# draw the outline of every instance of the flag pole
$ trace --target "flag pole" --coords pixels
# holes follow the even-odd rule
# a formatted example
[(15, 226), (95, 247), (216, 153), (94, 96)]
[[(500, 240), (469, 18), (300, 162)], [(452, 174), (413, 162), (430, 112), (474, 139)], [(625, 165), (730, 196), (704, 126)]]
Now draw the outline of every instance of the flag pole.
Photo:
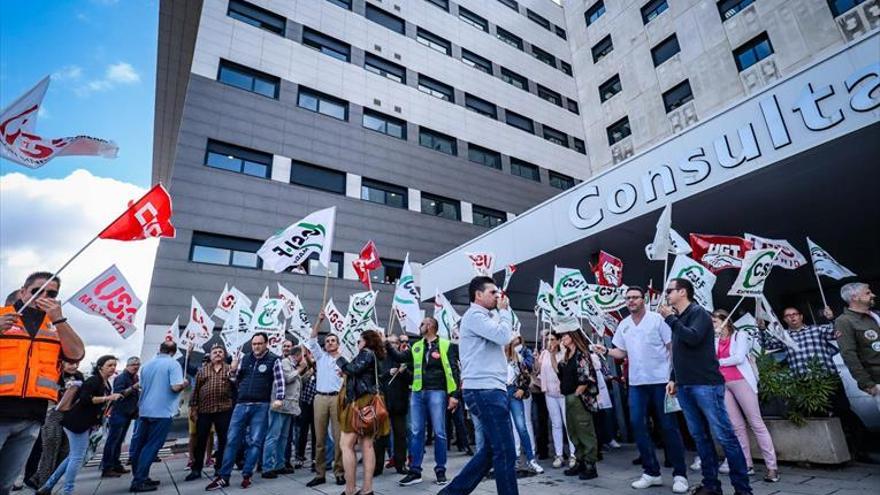
[(736, 311), (744, 300), (746, 296), (741, 296), (739, 300), (729, 313), (726, 319), (722, 322), (721, 327), (723, 328), (730, 320)]
[(327, 301), (330, 275), (330, 266), (326, 267), (324, 284), (323, 289), (322, 301), (321, 305), (322, 311), (325, 306)]
[(90, 241), (81, 248), (44, 282), (40, 288), (33, 294), (31, 296), (18, 311), (20, 313), (31, 304), (52, 281), (56, 279), (59, 274), (75, 259), (80, 255), (92, 244), (99, 238), (100, 233), (93, 237)]
[(386, 330), (386, 336), (388, 336), (392, 334), (395, 318), (394, 305), (392, 300), (391, 310), (389, 315), (388, 326)]
[(538, 348), (538, 341), (539, 331), (541, 320), (541, 310), (539, 309), (536, 313), (535, 337), (535, 345), (536, 351)]
[(820, 280), (819, 275), (815, 270), (815, 266), (814, 264), (813, 269), (814, 273), (819, 289), (821, 297), (823, 304), (823, 308), (828, 307), (827, 301), (825, 296), (823, 287)]

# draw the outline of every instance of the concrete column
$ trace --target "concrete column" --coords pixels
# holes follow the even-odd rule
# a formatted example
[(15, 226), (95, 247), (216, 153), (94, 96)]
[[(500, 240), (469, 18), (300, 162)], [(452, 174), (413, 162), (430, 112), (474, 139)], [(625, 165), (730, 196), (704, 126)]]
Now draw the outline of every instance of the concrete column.
[(461, 216), (461, 221), (468, 223), (473, 223), (473, 218), (472, 203), (462, 201), (460, 202)]
[(421, 212), (421, 191), (416, 189), (408, 188), (408, 210), (416, 212)]
[(356, 174), (346, 173), (346, 196), (352, 198), (357, 199), (361, 199), (361, 181), (362, 177)]
[(287, 183), (290, 183), (291, 175), (291, 158), (281, 156), (277, 155), (273, 155), (273, 158), (271, 174), (271, 180)]

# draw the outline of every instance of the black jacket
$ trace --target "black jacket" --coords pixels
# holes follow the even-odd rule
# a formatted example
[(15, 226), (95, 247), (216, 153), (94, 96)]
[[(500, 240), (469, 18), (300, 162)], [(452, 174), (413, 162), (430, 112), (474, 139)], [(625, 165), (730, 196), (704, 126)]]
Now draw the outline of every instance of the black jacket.
[(343, 357), (337, 358), (337, 365), (346, 376), (345, 389), (346, 395), (345, 399), (347, 404), (352, 402), (366, 394), (373, 394), (378, 391), (377, 374), (379, 372), (375, 354), (370, 350), (365, 348), (360, 350), (350, 363)]
[(716, 355), (714, 339), (715, 335), (710, 313), (693, 301), (685, 310), (678, 315), (670, 315), (665, 320), (672, 330), (672, 361), (673, 367), (670, 379), (681, 385), (724, 385), (724, 380), (719, 370), (719, 365)]
[(139, 392), (132, 387), (138, 382), (138, 377), (124, 370), (113, 380), (113, 392), (116, 393), (124, 394), (124, 398), (112, 404), (111, 414), (128, 419), (135, 419), (138, 413)]
[(401, 365), (389, 354), (380, 366), (380, 388), (384, 395), (387, 409), (390, 413), (404, 415), (408, 412), (410, 397), (410, 387), (412, 382), (413, 376), (411, 365), (407, 365), (403, 371), (399, 371), (396, 376), (391, 373), (391, 369), (399, 369)]

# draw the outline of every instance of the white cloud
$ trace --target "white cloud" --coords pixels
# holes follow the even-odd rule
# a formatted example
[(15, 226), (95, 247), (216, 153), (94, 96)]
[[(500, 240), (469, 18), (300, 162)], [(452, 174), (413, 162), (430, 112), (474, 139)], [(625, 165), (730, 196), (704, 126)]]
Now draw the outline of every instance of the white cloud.
[(135, 84), (140, 82), (140, 75), (131, 64), (124, 62), (119, 62), (107, 66), (104, 77), (100, 79), (92, 80), (76, 89), (75, 91), (78, 96), (87, 96), (95, 92), (108, 91), (120, 85), (126, 85)]
[(63, 67), (57, 71), (52, 74), (52, 79), (56, 81), (71, 81), (78, 80), (82, 77), (83, 72), (82, 68), (76, 65), (69, 65)]
[[(0, 177), (0, 298), (18, 289), (29, 273), (40, 270), (55, 270), (125, 209), (128, 202), (141, 196), (146, 190), (132, 184), (95, 176), (85, 170), (78, 170), (63, 179), (38, 179), (14, 172)], [(97, 240), (61, 274), (62, 284), (60, 299), (65, 300), (111, 264), (116, 264), (131, 284), (143, 304), (135, 321), (140, 331), (127, 340), (119, 337), (107, 321), (97, 316), (88, 315), (69, 305), (64, 307), (65, 314), (86, 344), (86, 364), (103, 354), (114, 354), (122, 358), (140, 353), (149, 287), (158, 240), (128, 242)]]

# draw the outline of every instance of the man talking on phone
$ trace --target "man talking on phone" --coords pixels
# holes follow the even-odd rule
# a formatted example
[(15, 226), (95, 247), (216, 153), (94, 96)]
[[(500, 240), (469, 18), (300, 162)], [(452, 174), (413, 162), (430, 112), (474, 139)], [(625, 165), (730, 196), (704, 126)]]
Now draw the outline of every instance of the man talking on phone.
[[(62, 356), (68, 361), (80, 361), (84, 356), (84, 346), (81, 339), (67, 322), (57, 298), (61, 280), (47, 272), (37, 272), (28, 276), (11, 304), (0, 308), (0, 428), (0, 491), (0, 495), (7, 495), (26, 462), (46, 415), (48, 403), (57, 399), (57, 386)], [(30, 305), (24, 307), (26, 301), (31, 301)]]

